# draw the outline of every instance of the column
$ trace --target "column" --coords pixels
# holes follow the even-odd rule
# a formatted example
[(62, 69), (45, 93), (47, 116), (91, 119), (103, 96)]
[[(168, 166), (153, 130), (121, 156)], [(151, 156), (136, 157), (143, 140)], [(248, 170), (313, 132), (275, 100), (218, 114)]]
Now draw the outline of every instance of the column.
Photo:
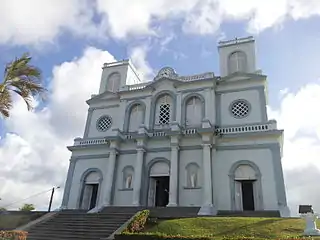
[(204, 118), (211, 121), (210, 114), (210, 113), (212, 110), (211, 93), (211, 90), (209, 89), (205, 89), (205, 116)]
[(209, 144), (205, 143), (207, 144), (202, 144), (203, 150), (203, 161), (204, 181), (204, 186), (203, 205), (206, 206), (212, 206), (212, 177), (211, 170), (212, 172), (211, 163), (211, 144)]
[(63, 198), (61, 208), (63, 209), (67, 209), (68, 207), (69, 198), (70, 194), (73, 177), (74, 172), (75, 168), (76, 158), (71, 157), (69, 164), (69, 165), (66, 182), (65, 184)]
[(111, 149), (110, 153), (109, 158), (107, 173), (105, 183), (106, 181), (106, 190), (104, 204), (102, 205), (106, 206), (110, 206), (111, 204), (111, 199), (113, 183), (114, 173), (115, 168), (116, 156), (117, 153), (115, 149)]
[(142, 148), (138, 148), (137, 151), (137, 156), (135, 168), (134, 173), (134, 178), (133, 197), (133, 205), (138, 206), (140, 205), (141, 185), (142, 180), (143, 162), (144, 154), (145, 150)]
[(177, 206), (177, 202), (178, 186), (178, 161), (179, 147), (178, 145), (174, 145), (172, 146), (171, 147), (171, 157), (170, 174), (169, 193), (169, 202), (168, 206)]

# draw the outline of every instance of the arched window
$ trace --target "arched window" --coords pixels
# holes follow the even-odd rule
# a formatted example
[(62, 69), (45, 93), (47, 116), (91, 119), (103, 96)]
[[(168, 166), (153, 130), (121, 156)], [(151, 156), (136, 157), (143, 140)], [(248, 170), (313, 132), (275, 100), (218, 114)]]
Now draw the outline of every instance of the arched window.
[(162, 126), (168, 126), (171, 121), (172, 115), (172, 99), (170, 95), (166, 94), (157, 99), (156, 110), (156, 118), (155, 125)]
[(198, 176), (199, 168), (198, 164), (194, 163), (189, 163), (186, 167), (186, 184), (187, 188), (195, 188), (199, 187), (199, 181)]
[(131, 108), (129, 120), (129, 130), (130, 132), (137, 131), (139, 131), (138, 130), (140, 126), (144, 121), (144, 109), (142, 105), (138, 104), (136, 104)]
[(197, 97), (191, 97), (186, 103), (186, 126), (194, 126), (201, 125), (202, 117), (202, 104), (201, 100)]
[(119, 91), (120, 83), (121, 76), (120, 73), (116, 73), (118, 72), (110, 74), (107, 80), (107, 90), (111, 92), (117, 92)]
[(123, 170), (123, 177), (122, 188), (125, 189), (132, 189), (133, 187), (134, 170), (135, 169), (131, 166), (126, 166)]
[(247, 58), (245, 53), (241, 51), (237, 51), (232, 53), (231, 53), (228, 60), (228, 69), (229, 74), (231, 74), (237, 72), (247, 72)]

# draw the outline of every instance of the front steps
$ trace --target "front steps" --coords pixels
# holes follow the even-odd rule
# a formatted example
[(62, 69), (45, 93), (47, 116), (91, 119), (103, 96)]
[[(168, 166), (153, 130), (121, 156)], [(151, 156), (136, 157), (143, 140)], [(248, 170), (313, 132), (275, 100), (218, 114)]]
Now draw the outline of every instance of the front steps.
[(103, 213), (92, 213), (92, 214), (81, 211), (73, 210), (62, 211), (52, 218), (45, 222), (36, 225), (28, 230), (28, 240), (77, 240), (75, 239), (98, 240), (108, 237), (120, 227), (134, 215), (137, 211), (132, 211), (126, 212), (119, 208), (117, 209), (109, 210)]
[[(165, 219), (196, 217), (202, 217), (198, 215), (200, 207), (129, 207), (105, 207), (98, 213), (88, 213), (82, 210), (64, 210), (58, 213), (46, 221), (37, 224), (26, 230), (29, 234), (27, 240), (77, 240), (96, 240), (105, 239), (110, 236), (134, 215), (138, 211), (146, 209), (150, 210), (150, 218)], [(280, 217), (279, 211), (231, 211), (219, 210), (216, 217)]]

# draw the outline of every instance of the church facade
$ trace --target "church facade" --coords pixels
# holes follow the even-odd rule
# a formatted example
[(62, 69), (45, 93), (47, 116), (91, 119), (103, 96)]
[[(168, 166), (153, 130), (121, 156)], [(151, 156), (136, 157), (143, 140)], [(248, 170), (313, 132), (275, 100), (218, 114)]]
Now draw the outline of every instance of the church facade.
[(86, 102), (89, 106), (86, 124), (83, 137), (74, 139), (74, 145), (67, 148), (72, 152), (61, 208), (94, 210), (107, 206), (169, 206), (196, 206), (218, 210), (247, 211), (279, 210), (283, 216), (289, 214), (288, 209), (281, 161), (283, 145), (283, 130), (278, 130), (276, 120), (267, 120), (267, 94), (266, 89), (267, 77), (256, 69), (255, 50), (255, 40), (251, 37), (219, 42), (218, 47), (220, 62), (220, 77), (211, 72), (189, 76), (181, 76), (169, 67), (162, 68), (151, 82), (141, 82), (133, 65), (127, 60), (104, 64), (99, 92)]

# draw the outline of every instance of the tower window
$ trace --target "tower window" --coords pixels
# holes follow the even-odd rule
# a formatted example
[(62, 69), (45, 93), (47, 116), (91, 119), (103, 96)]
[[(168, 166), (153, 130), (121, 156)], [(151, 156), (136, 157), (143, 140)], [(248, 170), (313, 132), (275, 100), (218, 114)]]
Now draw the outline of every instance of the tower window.
[(231, 53), (228, 60), (228, 66), (229, 74), (231, 74), (237, 72), (247, 72), (247, 58), (245, 53), (241, 51), (237, 51), (232, 53)]
[(121, 76), (120, 73), (116, 72), (111, 74), (110, 74), (107, 81), (107, 90), (111, 92), (117, 92), (119, 91), (120, 83)]

